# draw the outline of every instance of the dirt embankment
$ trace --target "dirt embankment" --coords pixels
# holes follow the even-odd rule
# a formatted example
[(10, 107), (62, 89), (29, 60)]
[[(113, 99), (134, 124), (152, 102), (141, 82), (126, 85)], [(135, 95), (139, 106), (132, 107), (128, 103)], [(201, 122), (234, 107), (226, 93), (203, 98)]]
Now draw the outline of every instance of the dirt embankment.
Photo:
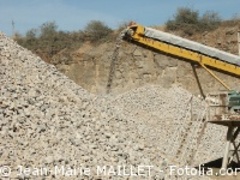
[[(167, 88), (174, 84), (178, 84), (185, 88), (196, 95), (201, 93), (194, 71), (190, 63), (179, 60), (135, 45), (128, 42), (123, 42), (118, 57), (113, 81), (112, 92), (118, 94), (134, 88), (139, 87), (147, 83), (160, 85)], [(102, 94), (106, 93), (106, 89), (110, 64), (115, 45), (115, 42), (109, 42), (103, 43), (97, 46), (94, 46), (87, 42), (80, 48), (70, 54), (72, 61), (65, 63), (68, 58), (64, 52), (55, 57), (55, 59), (62, 59), (56, 64), (57, 68), (80, 85), (91, 92), (97, 94)], [(184, 37), (187, 38), (234, 54), (238, 54), (237, 38), (238, 24), (226, 24), (211, 32), (204, 32), (200, 34), (196, 34), (191, 37)], [(202, 89), (204, 93), (208, 93), (212, 91), (221, 90), (225, 88), (205, 71), (201, 68), (196, 68), (196, 72)], [(239, 79), (225, 74), (216, 72), (217, 75), (222, 79), (233, 89), (238, 89)], [(177, 32), (172, 32), (175, 34), (180, 34)]]

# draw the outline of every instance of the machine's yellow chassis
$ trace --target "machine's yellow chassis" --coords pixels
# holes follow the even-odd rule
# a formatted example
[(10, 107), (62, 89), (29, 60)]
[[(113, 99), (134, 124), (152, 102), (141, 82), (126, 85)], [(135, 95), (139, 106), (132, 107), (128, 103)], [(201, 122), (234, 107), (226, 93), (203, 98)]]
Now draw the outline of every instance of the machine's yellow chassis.
[(200, 65), (204, 68), (221, 83), (228, 89), (231, 89), (222, 81), (211, 71), (206, 67), (211, 67), (215, 69), (229, 73), (235, 75), (240, 76), (240, 67), (238, 66), (225, 61), (222, 61), (213, 57), (208, 56), (191, 50), (176, 46), (177, 45), (170, 44), (144, 36), (144, 27), (140, 25), (136, 24), (129, 26), (129, 28), (127, 34), (133, 41), (142, 45), (145, 45), (154, 49), (170, 55), (175, 56), (179, 58), (184, 59), (191, 62), (196, 63)]

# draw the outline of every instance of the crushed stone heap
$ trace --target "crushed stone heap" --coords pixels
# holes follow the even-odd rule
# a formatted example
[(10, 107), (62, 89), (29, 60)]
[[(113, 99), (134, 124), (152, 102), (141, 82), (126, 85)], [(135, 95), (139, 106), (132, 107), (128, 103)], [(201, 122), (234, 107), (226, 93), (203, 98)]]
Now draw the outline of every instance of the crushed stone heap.
[[(163, 179), (186, 179), (185, 176), (178, 177), (177, 175), (169, 176), (167, 169), (169, 165), (173, 163), (162, 154), (162, 149), (152, 137), (146, 138), (146, 134), (140, 134), (145, 130), (149, 129), (148, 125), (141, 120), (138, 122), (129, 114), (122, 111), (117, 112), (121, 107), (115, 110), (107, 109), (108, 100), (100, 100), (77, 85), (62, 74), (58, 72), (54, 66), (47, 64), (29, 51), (19, 46), (0, 32), (0, 140), (0, 167), (7, 166), (11, 167), (10, 179), (119, 179)], [(113, 176), (112, 172), (109, 176), (97, 173), (97, 166), (103, 167), (104, 166), (125, 166), (130, 169), (130, 166), (147, 165), (153, 166), (151, 173), (151, 177), (145, 177), (149, 175), (145, 170), (144, 172), (146, 176), (134, 176), (126, 175), (124, 176)], [(62, 171), (58, 175), (52, 171), (56, 166), (70, 169), (85, 168), (90, 168), (90, 174), (85, 176), (79, 171), (69, 176), (69, 171)], [(25, 173), (18, 175), (19, 171), (19, 166), (33, 170), (35, 168), (48, 168), (47, 173), (39, 174)], [(192, 177), (188, 175), (188, 179), (198, 179), (196, 176)], [(119, 101), (124, 101), (124, 97), (119, 97)], [(133, 169), (132, 173), (136, 174), (137, 169)], [(120, 112), (123, 113), (122, 117), (118, 116)], [(142, 125), (142, 130), (138, 130), (140, 125)], [(160, 113), (160, 109), (154, 109)], [(167, 97), (163, 94), (163, 99)], [(141, 104), (144, 107), (148, 105)]]
[(208, 107), (206, 103), (198, 98), (193, 96), (191, 93), (177, 85), (173, 85), (171, 88), (167, 89), (157, 85), (147, 85), (140, 88), (132, 90), (114, 97), (109, 96), (104, 98), (104, 107), (101, 100), (97, 101), (101, 104), (97, 107), (105, 109), (101, 111), (107, 111), (121, 119), (128, 119), (128, 126), (132, 126), (132, 129), (137, 129), (138, 133), (142, 136), (149, 145), (153, 146), (157, 149), (171, 161), (180, 166), (188, 165), (197, 166), (200, 164), (207, 163), (222, 157), (225, 146), (225, 141), (227, 128), (222, 126), (211, 124), (209, 123), (205, 124), (208, 116)]

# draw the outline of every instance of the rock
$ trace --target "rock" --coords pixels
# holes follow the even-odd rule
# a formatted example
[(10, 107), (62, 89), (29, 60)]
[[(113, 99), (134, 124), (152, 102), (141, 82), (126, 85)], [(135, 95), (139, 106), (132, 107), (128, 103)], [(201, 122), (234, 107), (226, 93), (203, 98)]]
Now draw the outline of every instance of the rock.
[[(0, 137), (5, 140), (0, 142), (1, 166), (6, 164), (14, 169), (19, 163), (26, 167), (40, 167), (47, 164), (50, 168), (61, 165), (73, 168), (81, 165), (93, 169), (99, 164), (111, 166), (128, 165), (132, 162), (136, 165), (145, 164), (163, 168), (161, 162), (163, 161), (162, 152), (169, 158), (169, 163), (175, 154), (171, 151), (177, 150), (180, 134), (173, 136), (181, 127), (187, 129), (188, 120), (184, 119), (186, 111), (185, 106), (192, 94), (180, 87), (174, 86), (167, 89), (157, 86), (148, 85), (117, 96), (97, 97), (87, 91), (59, 72), (54, 66), (47, 64), (34, 54), (18, 45), (12, 40), (0, 33), (0, 79), (1, 83), (0, 90), (0, 118)], [(221, 147), (220, 143), (211, 148), (211, 143), (221, 142), (220, 138), (222, 134), (222, 129), (212, 127), (204, 137), (206, 144), (202, 144), (202, 154), (198, 152), (196, 162), (203, 160), (207, 162), (207, 158), (203, 159), (202, 157), (219, 157)], [(89, 77), (96, 77), (95, 73), (87, 72), (90, 68), (95, 67), (95, 60), (88, 58), (92, 65), (81, 64), (85, 69), (83, 79), (89, 80)], [(137, 66), (144, 71), (138, 72), (142, 75), (148, 73), (154, 66), (146, 66), (145, 59), (148, 55), (144, 52), (145, 56)], [(202, 111), (202, 104), (193, 98), (196, 105), (196, 110)], [(21, 179), (36, 179), (36, 177), (26, 175), (17, 178)], [(135, 53), (135, 58), (142, 54), (141, 49), (137, 49)], [(173, 71), (169, 71), (169, 78), (175, 77)], [(218, 134), (219, 138), (211, 138), (214, 132)], [(92, 174), (86, 179), (91, 179), (98, 174)], [(39, 178), (53, 179), (51, 175)], [(173, 63), (171, 67), (163, 66), (167, 68), (175, 68)], [(126, 177), (117, 177), (117, 179), (126, 179)], [(120, 71), (125, 71), (123, 66)], [(55, 177), (61, 179), (66, 177)], [(123, 85), (119, 81), (119, 86)]]
[(136, 49), (133, 53), (134, 56), (142, 56), (142, 53), (140, 49)]

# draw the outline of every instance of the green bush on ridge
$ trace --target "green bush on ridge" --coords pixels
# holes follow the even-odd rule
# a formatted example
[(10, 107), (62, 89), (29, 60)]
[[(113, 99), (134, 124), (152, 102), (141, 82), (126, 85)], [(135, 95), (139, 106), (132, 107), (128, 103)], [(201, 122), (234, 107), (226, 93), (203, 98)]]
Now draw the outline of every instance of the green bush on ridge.
[(215, 29), (220, 25), (222, 21), (218, 14), (214, 12), (210, 11), (205, 12), (202, 16), (200, 16), (198, 11), (190, 9), (190, 8), (183, 7), (178, 9), (177, 10), (177, 11), (173, 18), (173, 19), (168, 20), (166, 23), (166, 30), (169, 31), (181, 31), (187, 35), (192, 35), (195, 33), (214, 30)]

